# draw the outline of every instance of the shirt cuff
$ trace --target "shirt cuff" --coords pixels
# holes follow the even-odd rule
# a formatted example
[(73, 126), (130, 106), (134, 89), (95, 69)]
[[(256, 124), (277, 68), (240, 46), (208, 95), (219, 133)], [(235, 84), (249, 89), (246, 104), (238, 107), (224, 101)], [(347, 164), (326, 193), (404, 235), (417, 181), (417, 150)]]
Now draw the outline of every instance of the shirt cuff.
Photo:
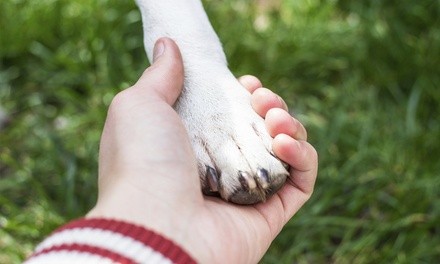
[(48, 237), (43, 242), (38, 245), (35, 251), (25, 263), (27, 264), (44, 263), (122, 263), (128, 264), (135, 263), (196, 263), (193, 258), (180, 247), (172, 241), (153, 231), (145, 228), (141, 226), (118, 220), (99, 218), (81, 218), (65, 225), (56, 230)]

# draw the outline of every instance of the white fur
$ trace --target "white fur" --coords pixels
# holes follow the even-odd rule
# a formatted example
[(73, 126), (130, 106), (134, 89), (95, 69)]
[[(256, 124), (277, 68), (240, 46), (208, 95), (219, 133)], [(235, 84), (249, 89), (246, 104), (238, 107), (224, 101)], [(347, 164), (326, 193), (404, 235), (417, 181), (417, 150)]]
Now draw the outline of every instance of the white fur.
[(238, 172), (243, 171), (255, 175), (257, 168), (264, 168), (271, 174), (270, 178), (286, 175), (286, 171), (280, 162), (270, 155), (271, 147), (271, 139), (266, 130), (262, 119), (255, 113), (250, 104), (250, 95), (238, 82), (227, 67), (227, 63), (221, 44), (210, 23), (199, 0), (137, 0), (142, 16), (144, 33), (144, 43), (148, 57), (152, 60), (153, 48), (157, 39), (167, 36), (173, 39), (179, 47), (184, 61), (185, 73), (184, 91), (175, 106), (176, 111), (180, 114), (190, 135), (194, 150), (198, 158), (202, 184), (204, 184), (205, 165), (217, 168), (221, 175), (221, 184), (220, 195), (227, 200), (235, 190), (239, 189)]

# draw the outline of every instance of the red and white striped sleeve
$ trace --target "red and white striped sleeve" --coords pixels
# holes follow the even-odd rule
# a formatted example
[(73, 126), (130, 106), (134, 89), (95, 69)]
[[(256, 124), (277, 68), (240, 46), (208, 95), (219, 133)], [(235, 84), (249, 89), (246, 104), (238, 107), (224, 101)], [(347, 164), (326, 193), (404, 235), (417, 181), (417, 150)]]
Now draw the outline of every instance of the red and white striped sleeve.
[(42, 242), (38, 245), (35, 251), (24, 264), (33, 264), (42, 263), (46, 264), (55, 263), (97, 263), (101, 264), (112, 263), (121, 263), (125, 264), (140, 263), (196, 263), (193, 258), (180, 247), (170, 240), (152, 231), (140, 226), (116, 220), (97, 218), (83, 218), (69, 223), (56, 230)]

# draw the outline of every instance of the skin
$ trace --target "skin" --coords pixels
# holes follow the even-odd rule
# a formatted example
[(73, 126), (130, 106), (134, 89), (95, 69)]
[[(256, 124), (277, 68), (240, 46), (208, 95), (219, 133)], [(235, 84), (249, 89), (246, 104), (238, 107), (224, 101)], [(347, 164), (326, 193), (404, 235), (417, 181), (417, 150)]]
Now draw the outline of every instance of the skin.
[(288, 114), (286, 105), (280, 97), (262, 86), (261, 82), (253, 76), (243, 76), (238, 80), (251, 94), (252, 105), (255, 111), (265, 119), (266, 127), (273, 138), (273, 152), (291, 166), (290, 178), (280, 191), (265, 202), (251, 206), (240, 206), (228, 203), (214, 197), (202, 196), (195, 158), (188, 137), (182, 122), (172, 106), (179, 95), (183, 85), (183, 67), (181, 55), (175, 43), (171, 39), (163, 38), (156, 43), (153, 65), (146, 69), (136, 84), (116, 95), (110, 106), (101, 139), (99, 163), (99, 192), (97, 204), (86, 217), (102, 217), (118, 219), (141, 225), (158, 232), (169, 238), (181, 246), (200, 263), (257, 263), (262, 257), (271, 243), (287, 222), (299, 210), (312, 194), (317, 174), (318, 160), (316, 151), (307, 141), (307, 132), (301, 123)]

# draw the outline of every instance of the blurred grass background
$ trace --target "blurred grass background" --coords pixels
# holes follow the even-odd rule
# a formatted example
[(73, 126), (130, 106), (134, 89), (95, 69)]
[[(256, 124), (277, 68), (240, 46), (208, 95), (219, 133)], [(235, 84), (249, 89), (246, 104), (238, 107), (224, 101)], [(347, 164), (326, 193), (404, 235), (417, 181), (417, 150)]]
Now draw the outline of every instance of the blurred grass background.
[[(205, 7), (223, 43), (233, 71), (238, 75), (250, 73), (260, 77), (264, 84), (283, 96), (296, 116), (307, 126), (311, 141), (320, 154), (320, 171), (315, 193), (310, 201), (289, 223), (270, 248), (261, 263), (440, 263), (440, 2), (435, 0), (403, 1), (293, 0), (258, 1), (230, 0), (204, 0)], [(111, 0), (1, 0), (0, 5), (0, 263), (18, 263), (30, 253), (37, 242), (62, 223), (86, 213), (95, 202), (98, 144), (107, 106), (115, 94), (135, 81), (147, 65), (142, 43), (141, 20), (134, 2)]]

